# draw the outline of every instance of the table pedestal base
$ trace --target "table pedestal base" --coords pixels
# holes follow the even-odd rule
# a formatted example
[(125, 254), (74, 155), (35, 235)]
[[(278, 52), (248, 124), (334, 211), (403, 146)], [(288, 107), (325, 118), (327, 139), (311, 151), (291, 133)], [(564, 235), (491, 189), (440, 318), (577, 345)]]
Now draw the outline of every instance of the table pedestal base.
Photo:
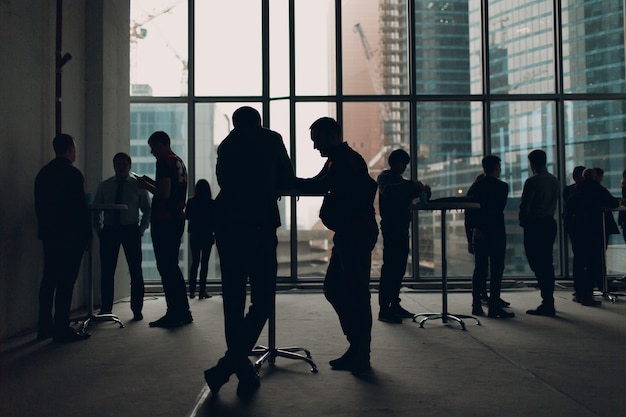
[(419, 322), (420, 327), (423, 328), (424, 324), (427, 320), (441, 319), (444, 324), (450, 320), (458, 322), (461, 326), (462, 330), (466, 330), (465, 324), (463, 318), (467, 319), (471, 318), (471, 319), (475, 320), (477, 325), (482, 325), (476, 317), (469, 315), (454, 315), (447, 313), (419, 313), (414, 315), (413, 320), (415, 323), (417, 320), (417, 318), (423, 316), (423, 317)]
[[(275, 363), (275, 357), (281, 357), (291, 359), (306, 361), (311, 367), (311, 372), (317, 373), (318, 369), (316, 365), (312, 360), (311, 354), (309, 350), (301, 347), (294, 347), (272, 348), (262, 345), (258, 345), (252, 350), (250, 354), (258, 357), (254, 364), (256, 370), (258, 371), (263, 364), (267, 361), (272, 367)], [(296, 352), (304, 352), (304, 355), (299, 353)]]
[(91, 315), (80, 324), (79, 331), (80, 333), (84, 333), (89, 326), (94, 322), (112, 321), (118, 323), (120, 328), (124, 328), (125, 327), (122, 321), (114, 314), (110, 313), (101, 314)]

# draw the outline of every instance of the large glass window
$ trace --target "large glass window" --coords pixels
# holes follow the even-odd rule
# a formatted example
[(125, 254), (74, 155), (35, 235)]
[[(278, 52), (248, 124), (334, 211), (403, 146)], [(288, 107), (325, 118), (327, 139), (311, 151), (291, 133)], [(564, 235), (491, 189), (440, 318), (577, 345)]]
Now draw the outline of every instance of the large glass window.
[[(216, 148), (231, 129), (231, 112), (244, 103), (262, 112), (267, 126), (281, 133), (299, 177), (315, 176), (325, 162), (310, 142), (309, 125), (320, 116), (336, 117), (343, 127), (345, 140), (365, 158), (373, 179), (386, 167), (388, 152), (399, 147), (408, 151), (413, 159), (406, 175), (432, 185), (433, 198), (463, 196), (481, 170), (481, 158), (489, 152), (502, 157), (501, 179), (509, 184), (510, 192), (505, 214), (508, 240), (505, 275), (516, 277), (532, 276), (523, 252), (522, 233), (517, 218), (523, 183), (531, 174), (526, 155), (535, 148), (547, 151), (550, 170), (566, 185), (574, 165), (601, 167), (605, 172), (603, 185), (619, 197), (621, 173), (624, 167), (626, 101), (624, 27), (624, 3), (620, 0), (452, 0), (236, 0), (215, 2), (192, 0), (131, 0), (130, 52), (131, 56), (131, 148), (134, 172), (153, 174), (154, 161), (145, 142), (152, 131), (163, 128), (175, 138), (175, 149), (188, 163), (192, 180), (209, 179), (214, 196), (220, 191), (215, 178)], [(321, 279), (325, 274), (333, 235), (318, 219), (321, 197), (282, 197), (279, 202), (283, 225), (279, 230), (279, 276), (294, 279)], [(407, 279), (437, 278), (441, 274), (439, 213), (419, 212), (411, 229), (414, 245), (407, 269)], [(451, 278), (469, 279), (474, 264), (465, 242), (464, 212), (452, 212), (448, 221), (448, 267)], [(624, 239), (617, 234), (609, 240), (608, 273), (626, 273)], [(554, 251), (557, 275), (569, 275), (568, 248), (561, 230)], [(146, 279), (158, 279), (148, 238), (144, 240)], [(380, 277), (382, 237), (373, 253), (372, 278)], [(219, 279), (219, 258), (214, 250), (209, 279)], [(190, 9), (195, 13), (188, 23)]]

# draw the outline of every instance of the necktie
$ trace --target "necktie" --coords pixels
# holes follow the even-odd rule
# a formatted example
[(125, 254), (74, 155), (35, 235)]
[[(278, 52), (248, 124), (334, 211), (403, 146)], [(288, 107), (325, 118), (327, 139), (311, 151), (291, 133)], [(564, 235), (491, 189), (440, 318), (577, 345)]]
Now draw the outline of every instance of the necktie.
[[(116, 179), (117, 187), (115, 202), (115, 204), (122, 204), (123, 202), (123, 193), (124, 185), (125, 181), (122, 179)], [(116, 209), (113, 213), (113, 221), (114, 225), (120, 225), (121, 223), (121, 211)]]

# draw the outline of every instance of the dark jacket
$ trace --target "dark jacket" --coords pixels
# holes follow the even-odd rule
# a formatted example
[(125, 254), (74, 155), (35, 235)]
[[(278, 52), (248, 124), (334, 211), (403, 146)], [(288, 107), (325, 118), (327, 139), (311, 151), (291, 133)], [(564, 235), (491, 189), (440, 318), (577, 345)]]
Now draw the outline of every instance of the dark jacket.
[(377, 188), (377, 183), (369, 175), (367, 165), (362, 157), (344, 142), (329, 152), (328, 159), (321, 171), (315, 177), (308, 179), (298, 179), (296, 187), (303, 192), (324, 194), (324, 199), (320, 213), (320, 218), (326, 227), (336, 232), (362, 233), (369, 236), (377, 236), (378, 230), (373, 203)]
[(249, 129), (234, 128), (218, 147), (216, 172), (220, 191), (215, 200), (214, 208), (216, 231), (232, 229), (247, 229), (255, 227), (264, 227), (277, 228), (281, 224), (277, 202), (279, 196), (278, 190), (291, 188), (295, 178), (293, 168), (281, 136), (273, 131), (261, 127)]
[(508, 184), (498, 179), (491, 176), (484, 176), (473, 183), (467, 193), (467, 197), (476, 202), (480, 203), (481, 208), (466, 210), (466, 226), (468, 230), (478, 229), (487, 234), (497, 232), (505, 232), (504, 211), (507, 201), (509, 189)]
[(423, 190), (416, 182), (405, 179), (400, 174), (389, 169), (380, 172), (377, 180), (379, 191), (379, 207), (381, 219), (381, 228), (386, 232), (394, 232), (408, 234), (408, 227), (411, 220), (411, 213), (409, 206), (412, 200), (420, 195)]
[(602, 238), (604, 231), (602, 226), (605, 208), (616, 208), (619, 204), (619, 200), (611, 195), (609, 191), (598, 182), (591, 179), (587, 179), (578, 185), (573, 193), (569, 196), (564, 218), (566, 223), (567, 230), (573, 233), (579, 232), (590, 238)]
[(84, 178), (81, 172), (73, 165), (69, 159), (62, 157), (57, 157), (42, 168), (35, 179), (35, 208), (38, 224), (38, 238), (42, 240), (66, 240), (87, 241), (92, 239), (92, 232), (90, 218), (84, 188)]

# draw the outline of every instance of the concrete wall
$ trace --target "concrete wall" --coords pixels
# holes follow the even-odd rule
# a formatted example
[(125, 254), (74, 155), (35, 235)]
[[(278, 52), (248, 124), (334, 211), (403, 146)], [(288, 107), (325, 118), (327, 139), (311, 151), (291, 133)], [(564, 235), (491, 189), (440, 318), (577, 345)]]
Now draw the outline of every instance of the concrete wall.
[[(0, 339), (36, 328), (38, 288), (43, 267), (41, 243), (37, 240), (33, 198), (33, 183), (38, 170), (54, 156), (51, 144), (55, 131), (55, 74), (56, 2), (51, 0), (0, 0), (0, 135), (1, 153), (0, 174), (0, 277)], [(129, 150), (129, 0), (64, 0), (63, 5), (63, 52), (69, 52), (74, 58), (63, 67), (62, 130), (76, 137), (78, 153), (75, 165), (85, 174), (87, 192), (94, 192), (99, 181), (113, 174), (111, 160), (115, 152)], [(86, 263), (84, 261), (74, 294), (73, 309), (84, 309), (88, 301)], [(123, 270), (117, 277), (120, 297), (125, 295), (128, 279)], [(94, 283), (99, 286), (97, 257), (95, 253)], [(97, 251), (97, 238), (94, 247)]]

